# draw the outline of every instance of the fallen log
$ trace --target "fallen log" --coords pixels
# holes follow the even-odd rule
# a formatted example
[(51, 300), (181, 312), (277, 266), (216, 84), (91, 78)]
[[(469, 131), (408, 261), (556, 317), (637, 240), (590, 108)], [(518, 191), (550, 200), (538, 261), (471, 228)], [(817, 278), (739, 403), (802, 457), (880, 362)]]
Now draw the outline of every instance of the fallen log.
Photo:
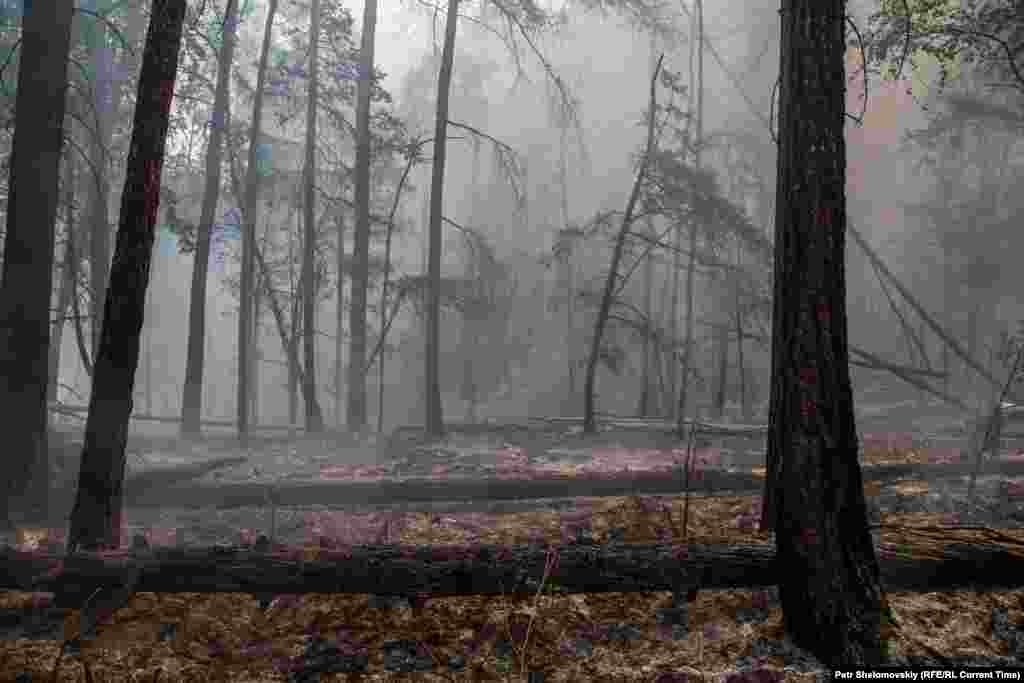
[[(52, 401), (47, 408), (52, 412), (69, 415), (78, 415), (88, 413), (89, 407), (85, 405), (66, 404)], [(135, 413), (130, 416), (130, 420), (137, 421), (145, 421), (169, 424), (177, 424), (181, 422), (181, 416), (162, 416), (145, 413)], [(276, 425), (264, 424), (262, 425), (250, 425), (249, 430), (305, 432), (304, 426), (298, 424)], [(201, 426), (237, 428), (237, 422), (233, 420), (221, 420), (205, 418), (200, 420)]]
[[(678, 494), (684, 489), (679, 471), (647, 471), (568, 477), (564, 476), (530, 479), (469, 478), (444, 480), (426, 479), (359, 481), (308, 480), (268, 483), (253, 482), (227, 483), (190, 482), (187, 486), (162, 487), (139, 479), (126, 481), (124, 501), (128, 507), (261, 507), (267, 505), (302, 507), (319, 504), (352, 506), (403, 505), (449, 501), (486, 501), (668, 494)], [(932, 480), (969, 476), (974, 468), (970, 463), (942, 464), (923, 464), (899, 463), (861, 467), (864, 481), (890, 482), (899, 479)], [(699, 480), (691, 479), (691, 490), (707, 494), (730, 495), (759, 492), (764, 487), (764, 476), (755, 473), (717, 469), (700, 470)], [(1001, 459), (985, 463), (984, 474), (1024, 475), (1024, 462), (1020, 459)]]
[[(663, 431), (675, 434), (678, 428), (675, 422), (643, 418), (601, 418), (597, 420), (599, 428), (632, 429), (651, 431)], [(763, 436), (767, 433), (768, 425), (745, 425), (725, 423), (703, 422), (697, 422), (697, 433), (702, 436)], [(575, 426), (582, 426), (583, 419), (575, 417), (548, 417), (544, 418), (536, 417), (529, 420), (539, 422)], [(685, 420), (684, 424), (688, 426), (693, 425), (693, 420)], [(402, 429), (415, 429), (415, 427), (406, 427)]]
[[(550, 549), (540, 546), (387, 546), (379, 545), (315, 551), (292, 550), (263, 555), (247, 548), (223, 547), (208, 549), (169, 548), (112, 554), (80, 553), (67, 557), (0, 549), (0, 589), (57, 593), (67, 605), (69, 596), (83, 596), (100, 586), (118, 585), (130, 574), (138, 592), (178, 593), (183, 592), (414, 594), (449, 596), (537, 593)], [(782, 568), (776, 565), (774, 548), (767, 544), (729, 545), (602, 544), (578, 543), (558, 547), (558, 561), (550, 572), (546, 588), (572, 593), (666, 591), (695, 586), (705, 589), (752, 588), (777, 585)], [(943, 546), (940, 557), (919, 557), (879, 550), (882, 580), (886, 589), (903, 591), (988, 590), (1019, 587), (1024, 581), (1024, 558), (999, 545), (962, 543)]]

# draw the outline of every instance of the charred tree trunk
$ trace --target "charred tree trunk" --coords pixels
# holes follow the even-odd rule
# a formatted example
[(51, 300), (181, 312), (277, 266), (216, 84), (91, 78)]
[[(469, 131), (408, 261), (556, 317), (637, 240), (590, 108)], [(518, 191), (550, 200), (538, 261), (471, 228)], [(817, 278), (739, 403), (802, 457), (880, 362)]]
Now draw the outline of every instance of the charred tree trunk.
[(245, 185), (242, 244), (242, 260), (240, 277), (238, 351), (237, 415), (239, 440), (243, 447), (247, 444), (250, 420), (250, 410), (255, 413), (255, 395), (258, 383), (253, 375), (257, 366), (254, 358), (257, 354), (255, 336), (258, 312), (254, 316), (254, 299), (258, 292), (254, 285), (254, 266), (255, 228), (260, 175), (266, 171), (260, 164), (268, 162), (258, 156), (261, 135), (263, 104), (268, 58), (278, 0), (270, 0), (268, 10), (257, 75), (257, 83), (249, 134), (249, 145)]
[(111, 229), (109, 221), (108, 206), (110, 192), (108, 151), (112, 140), (112, 118), (115, 95), (110, 78), (112, 58), (112, 49), (106, 42), (106, 27), (96, 19), (90, 16), (91, 24), (86, 25), (87, 37), (91, 42), (92, 62), (96, 132), (90, 144), (92, 164), (89, 172), (94, 176), (89, 184), (90, 270), (92, 357), (95, 361), (100, 339), (106, 287), (108, 283), (111, 253)]
[(128, 424), (132, 408), (132, 390), (136, 371), (160, 191), (160, 180), (186, 6), (185, 0), (154, 0), (140, 77), (113, 266), (105, 306), (105, 322), (95, 368), (75, 503), (71, 516), (68, 543), (68, 550), (120, 545), (122, 497)]
[(350, 344), (346, 411), (348, 427), (352, 431), (362, 431), (367, 425), (366, 357), (367, 345), (367, 308), (369, 281), (369, 255), (370, 221), (369, 211), (371, 138), (370, 133), (370, 99), (372, 84), (377, 6), (376, 0), (365, 0), (361, 52), (361, 77), (357, 83), (355, 196), (356, 212), (351, 280)]
[(21, 522), (47, 520), (49, 504), (49, 460), (47, 442), (47, 400), (55, 221), (59, 197), (59, 180), (72, 9), (68, 2), (36, 2), (26, 5), (16, 97), (16, 119), (12, 146), (2, 280), (0, 286), (0, 403), (5, 423), (0, 500), (0, 527), (10, 528)]
[[(694, 287), (696, 260), (698, 220), (701, 214), (698, 210), (695, 216), (691, 218), (689, 240), (689, 261), (687, 271), (687, 308), (686, 331), (679, 383), (679, 397), (676, 417), (678, 438), (683, 438), (683, 430), (687, 412), (691, 370), (693, 364), (694, 348)], [(696, 133), (695, 168), (699, 173), (701, 166), (701, 154), (703, 143), (703, 21), (702, 0), (695, 0), (695, 17), (696, 36), (694, 47), (697, 61), (696, 78)]]
[(335, 369), (334, 378), (334, 419), (336, 429), (341, 430), (344, 424), (342, 407), (344, 402), (342, 394), (344, 365), (343, 356), (343, 334), (345, 305), (344, 300), (344, 281), (345, 277), (344, 256), (344, 216), (343, 209), (339, 206), (336, 221), (336, 248), (337, 274), (336, 309)]
[(663, 59), (663, 54), (655, 65), (650, 86), (649, 113), (646, 148), (627, 204), (618, 236), (615, 243), (598, 315), (596, 322), (587, 364), (584, 393), (583, 431), (588, 434), (596, 433), (594, 398), (597, 365), (603, 337), (611, 306), (616, 279), (626, 237), (633, 218), (633, 214), (655, 145), (655, 128), (657, 76), (660, 71)]
[(64, 202), (65, 222), (65, 244), (57, 302), (56, 316), (51, 327), (49, 368), (48, 372), (47, 403), (57, 401), (60, 369), (62, 340), (66, 314), (74, 291), (74, 279), (77, 268), (73, 261), (77, 253), (69, 241), (75, 238), (74, 215), (73, 209), (74, 197), (74, 163), (73, 156), (69, 154), (65, 159)]
[(438, 83), (434, 143), (435, 148), (432, 173), (429, 228), (428, 283), (426, 356), (425, 361), (426, 407), (425, 423), (428, 434), (435, 437), (443, 436), (444, 426), (440, 385), (440, 341), (441, 261), (443, 244), (442, 227), (444, 179), (449, 101), (456, 35), (458, 0), (448, 0), (445, 37)]
[(788, 569), (779, 582), (785, 629), (794, 641), (833, 668), (863, 668), (881, 661), (880, 621), (883, 601), (879, 570), (868, 525), (858, 450), (848, 358), (844, 256), (846, 226), (845, 199), (846, 152), (844, 143), (845, 53), (845, 0), (783, 0), (782, 15), (779, 121), (778, 189), (775, 238), (771, 400), (762, 530), (775, 530), (777, 558)]
[(316, 116), (318, 81), (318, 56), (320, 17), (319, 0), (312, 0), (310, 24), (310, 60), (308, 94), (304, 199), (303, 205), (304, 213), (303, 266), (302, 273), (303, 283), (303, 345), (304, 357), (303, 394), (305, 409), (305, 425), (307, 433), (321, 433), (324, 427), (323, 418), (316, 393), (315, 352), (316, 327), (315, 318), (317, 287), (314, 281), (316, 235), (314, 186), (316, 177)]
[(219, 197), (223, 144), (230, 94), (230, 71), (236, 39), (238, 7), (237, 0), (228, 0), (225, 14), (223, 46), (219, 54), (217, 80), (209, 141), (206, 158), (205, 183), (200, 221), (198, 226), (190, 293), (189, 324), (185, 376), (182, 395), (182, 413), (181, 434), (187, 436), (199, 435), (201, 429), (202, 395), (204, 360), (206, 297), (211, 243), (214, 219)]
[[(649, 253), (645, 257), (643, 274), (644, 278), (644, 290), (643, 309), (648, 325), (642, 341), (642, 368), (641, 391), (638, 409), (638, 417), (646, 417), (652, 412), (651, 405), (653, 397), (652, 390), (652, 365), (651, 330), (653, 326), (652, 294), (653, 290), (653, 261)], [(650, 219), (647, 224), (649, 234), (653, 234)]]
[(718, 419), (723, 416), (727, 396), (728, 370), (728, 357), (729, 343), (727, 318), (717, 330), (717, 368), (713, 406), (715, 415)]

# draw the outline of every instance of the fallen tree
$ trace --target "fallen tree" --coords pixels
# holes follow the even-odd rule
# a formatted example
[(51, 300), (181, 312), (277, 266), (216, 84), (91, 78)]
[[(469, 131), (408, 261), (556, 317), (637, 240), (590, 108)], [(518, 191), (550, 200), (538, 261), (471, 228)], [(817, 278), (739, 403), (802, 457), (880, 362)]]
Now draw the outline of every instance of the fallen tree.
[[(552, 550), (541, 546), (388, 546), (378, 545), (314, 551), (284, 550), (265, 555), (249, 549), (222, 547), (207, 549), (167, 548), (130, 553), (80, 553), (67, 557), (0, 549), (0, 588), (56, 593), (62, 605), (78, 604), (98, 587), (130, 585), (135, 592), (176, 593), (180, 592), (307, 593), (341, 593), (449, 596), (536, 593)], [(546, 588), (571, 593), (665, 591), (691, 588), (712, 589), (752, 588), (776, 585), (782, 568), (776, 566), (774, 547), (768, 544), (728, 545), (602, 544), (578, 543), (557, 547), (557, 562), (548, 574)], [(983, 590), (1018, 587), (1024, 580), (1024, 558), (1004, 546), (968, 542), (943, 546), (937, 557), (934, 548), (916, 557), (908, 547), (901, 555), (879, 549), (882, 578), (887, 589), (906, 591)]]
[[(199, 507), (210, 506), (222, 508), (272, 505), (298, 507), (322, 504), (344, 506), (396, 505), (450, 501), (489, 501), (666, 494), (680, 494), (684, 488), (680, 471), (658, 472), (619, 472), (612, 475), (557, 476), (533, 479), (504, 479), (492, 478), (440, 480), (426, 479), (359, 481), (308, 480), (270, 483), (248, 482), (223, 484), (198, 482), (177, 486), (161, 486), (156, 478), (128, 478), (123, 501), (130, 507)], [(974, 469), (971, 463), (939, 464), (912, 464), (899, 463), (862, 467), (863, 481), (890, 482), (899, 479), (931, 480), (969, 476)], [(692, 479), (691, 490), (705, 494), (730, 495), (760, 492), (765, 484), (762, 474), (708, 468), (699, 472), (699, 478)], [(1020, 459), (1000, 459), (986, 463), (984, 474), (1024, 475), (1024, 462)]]

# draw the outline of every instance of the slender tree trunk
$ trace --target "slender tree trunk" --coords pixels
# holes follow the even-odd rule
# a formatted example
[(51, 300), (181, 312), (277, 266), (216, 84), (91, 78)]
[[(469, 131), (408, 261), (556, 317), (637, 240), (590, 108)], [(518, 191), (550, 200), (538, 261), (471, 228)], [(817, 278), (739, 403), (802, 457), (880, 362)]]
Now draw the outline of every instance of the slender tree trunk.
[(250, 146), (248, 152), (245, 186), (242, 244), (242, 259), (240, 281), (240, 307), (238, 341), (238, 360), (237, 409), (238, 434), (241, 445), (246, 446), (248, 442), (250, 419), (250, 400), (255, 413), (257, 382), (255, 376), (258, 366), (254, 349), (258, 314), (254, 314), (254, 297), (258, 297), (258, 290), (254, 286), (254, 265), (255, 229), (260, 176), (267, 171), (260, 165), (268, 163), (266, 155), (261, 153), (262, 117), (268, 58), (277, 6), (277, 0), (269, 1), (257, 75), (257, 84), (249, 133)]
[[(673, 415), (672, 411), (675, 405), (676, 396), (672, 388), (673, 373), (676, 366), (674, 345), (676, 345), (675, 332), (671, 332), (672, 336), (669, 340), (664, 339), (658, 344), (656, 358), (658, 366), (659, 389), (661, 398), (661, 416), (667, 419), (671, 419)], [(671, 286), (675, 283), (674, 273), (675, 269), (674, 265), (663, 271), (662, 289), (659, 298), (659, 316), (662, 323), (662, 328), (671, 330), (672, 326), (671, 303)]]
[[(652, 329), (648, 328), (644, 335), (642, 343), (642, 380), (640, 400), (638, 410), (638, 417), (646, 417), (652, 412), (650, 404), (653, 398), (651, 382), (652, 362), (651, 342), (650, 335)], [(648, 325), (653, 325), (652, 295), (653, 291), (653, 260), (649, 251), (645, 258), (643, 269), (644, 281), (644, 292), (643, 309)], [(648, 217), (646, 223), (648, 235), (653, 237), (654, 233), (652, 218)]]
[[(97, 356), (75, 503), (71, 516), (68, 543), (69, 552), (106, 546), (119, 546), (122, 523), (121, 506), (128, 424), (132, 409), (132, 390), (137, 364), (157, 212), (159, 204), (160, 179), (186, 6), (185, 0), (154, 0), (151, 20), (146, 39), (121, 206), (120, 219), (109, 289), (105, 304), (105, 323)], [(52, 49), (53, 35), (46, 34), (47, 49)]]
[(26, 5), (16, 97), (16, 115), (11, 157), (3, 270), (0, 284), (0, 360), (0, 402), (5, 422), (0, 503), (0, 528), (10, 528), (27, 521), (47, 520), (49, 513), (49, 462), (47, 442), (47, 397), (55, 222), (59, 196), (59, 179), (72, 9), (69, 3), (36, 2)]
[(619, 233), (615, 244), (592, 340), (587, 366), (584, 393), (583, 428), (585, 433), (590, 434), (596, 433), (596, 427), (594, 401), (596, 373), (603, 335), (612, 303), (614, 289), (626, 236), (633, 219), (633, 214), (654, 148), (655, 142), (654, 132), (655, 126), (657, 77), (663, 61), (663, 54), (657, 61), (651, 78), (649, 108), (647, 144), (625, 211)]
[(719, 419), (723, 416), (727, 396), (728, 370), (728, 353), (729, 349), (728, 330), (728, 321), (727, 317), (716, 330), (717, 342), (717, 368), (713, 406), (715, 417)]
[(442, 220), (443, 212), (443, 197), (449, 100), (456, 36), (458, 0), (448, 0), (445, 36), (437, 92), (437, 105), (434, 141), (435, 148), (432, 172), (429, 230), (427, 330), (425, 367), (426, 389), (426, 414), (425, 419), (426, 433), (438, 438), (444, 434), (444, 424), (440, 385), (440, 298), (441, 266), (443, 242)]
[(844, 116), (845, 94), (845, 0), (783, 0), (778, 128), (778, 186), (775, 234), (771, 396), (762, 530), (774, 529), (778, 562), (787, 568), (780, 585), (784, 628), (794, 643), (811, 652), (830, 668), (861, 669), (881, 663), (880, 624), (884, 602), (873, 544), (869, 530), (859, 462), (848, 355), (844, 254), (846, 229)]
[(336, 252), (337, 262), (336, 324), (334, 392), (335, 425), (340, 431), (344, 425), (342, 406), (343, 406), (343, 398), (342, 394), (344, 365), (343, 352), (344, 302), (344, 280), (345, 276), (344, 259), (344, 215), (342, 210), (339, 206), (337, 218), (337, 248)]
[(74, 279), (76, 268), (73, 262), (76, 252), (70, 242), (75, 236), (73, 205), (74, 201), (74, 157), (69, 153), (65, 158), (64, 203), (65, 227), (66, 237), (57, 302), (56, 316), (51, 326), (49, 368), (48, 372), (47, 403), (57, 401), (63, 333), (66, 316), (74, 290)]
[[(144, 374), (143, 378), (146, 412), (152, 415), (153, 407), (153, 399), (152, 372), (153, 368), (152, 355), (152, 325), (146, 325), (143, 329)], [(154, 311), (153, 300), (153, 288), (147, 288), (147, 294), (145, 304), (145, 316), (152, 316)], [(155, 260), (151, 260), (151, 267), (150, 278), (153, 279), (156, 265)]]
[(106, 27), (99, 20), (92, 18), (93, 24), (86, 28), (89, 39), (94, 42), (90, 46), (93, 77), (96, 135), (91, 137), (90, 154), (92, 161), (89, 174), (95, 174), (89, 184), (90, 266), (92, 353), (93, 360), (97, 354), (102, 325), (102, 317), (111, 256), (111, 232), (108, 210), (110, 192), (108, 151), (112, 141), (112, 119), (118, 97), (111, 81), (112, 49), (106, 42)]
[[(574, 339), (574, 284), (572, 259), (573, 243), (570, 239), (564, 265), (566, 272), (566, 330), (565, 341), (568, 377), (568, 392), (565, 405), (573, 405), (575, 401), (576, 377), (576, 359)], [(563, 229), (570, 229), (569, 216), (567, 170), (567, 134), (565, 122), (563, 120), (560, 130), (559, 178), (561, 191), (560, 196), (560, 205)]]
[(355, 196), (356, 212), (351, 283), (350, 342), (347, 395), (347, 420), (350, 431), (362, 431), (367, 425), (366, 375), (367, 327), (367, 309), (369, 278), (369, 254), (370, 220), (369, 216), (371, 135), (370, 130), (370, 99), (374, 59), (375, 32), (377, 8), (376, 0), (365, 0), (362, 32), (361, 67), (357, 84)]
[(247, 393), (250, 402), (249, 417), (253, 425), (259, 424), (259, 409), (260, 379), (260, 364), (262, 357), (260, 342), (260, 330), (262, 306), (262, 292), (259, 280), (254, 277), (252, 293), (253, 303), (251, 337), (249, 360), (250, 365), (249, 374), (249, 389)]
[[(694, 282), (696, 259), (698, 220), (703, 220), (699, 214), (691, 218), (689, 246), (690, 253), (687, 274), (687, 306), (686, 335), (682, 357), (682, 364), (679, 388), (679, 398), (676, 419), (678, 437), (682, 438), (687, 411), (691, 369), (694, 353)], [(696, 94), (697, 95), (695, 169), (699, 172), (701, 168), (701, 157), (703, 142), (703, 7), (702, 0), (695, 0), (695, 20), (696, 36), (693, 44), (697, 61), (696, 76)]]
[(298, 292), (294, 292), (292, 302), (292, 327), (287, 342), (287, 352), (289, 368), (288, 379), (289, 424), (294, 425), (298, 424), (298, 392), (301, 381), (298, 352), (299, 344), (299, 336), (298, 332), (302, 323), (300, 311)]
[(183, 436), (195, 436), (201, 433), (202, 393), (204, 369), (204, 352), (207, 282), (213, 225), (219, 197), (224, 131), (229, 106), (230, 86), (230, 69), (233, 59), (238, 11), (237, 0), (228, 0), (225, 16), (223, 46), (218, 58), (218, 74), (206, 162), (204, 191), (200, 222), (197, 228), (197, 243), (194, 259), (190, 295), (189, 324), (185, 376), (182, 394), (182, 413), (181, 432)]
[(306, 167), (304, 207), (304, 247), (303, 270), (304, 291), (303, 302), (303, 342), (305, 362), (303, 388), (307, 433), (321, 433), (324, 427), (323, 418), (316, 392), (315, 355), (316, 326), (315, 321), (317, 287), (314, 279), (316, 236), (314, 187), (316, 179), (316, 116), (318, 81), (318, 57), (320, 18), (319, 0), (312, 0), (310, 24), (310, 58), (306, 142)]

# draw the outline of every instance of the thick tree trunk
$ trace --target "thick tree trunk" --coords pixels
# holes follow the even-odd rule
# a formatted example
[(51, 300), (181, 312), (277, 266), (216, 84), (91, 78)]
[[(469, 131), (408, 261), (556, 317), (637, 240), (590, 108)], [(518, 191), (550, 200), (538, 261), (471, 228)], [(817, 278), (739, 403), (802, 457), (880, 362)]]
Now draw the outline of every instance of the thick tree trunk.
[(68, 537), (69, 551), (119, 544), (127, 430), (132, 407), (132, 390), (137, 363), (160, 191), (160, 179), (186, 5), (185, 0), (154, 0), (139, 83), (113, 266), (105, 307), (105, 323), (97, 356), (76, 497)]
[(225, 16), (223, 49), (219, 52), (218, 73), (205, 170), (205, 184), (193, 266), (190, 294), (189, 322), (185, 377), (182, 394), (182, 417), (181, 432), (184, 437), (200, 434), (200, 419), (202, 411), (202, 392), (204, 369), (204, 358), (206, 298), (210, 251), (214, 219), (219, 198), (223, 144), (229, 104), (230, 88), (230, 72), (236, 39), (238, 8), (237, 0), (228, 0)]
[(68, 2), (36, 2), (26, 5), (16, 99), (16, 119), (12, 146), (2, 280), (0, 284), (0, 365), (0, 403), (5, 423), (0, 494), (0, 528), (11, 528), (22, 522), (46, 520), (49, 506), (49, 460), (47, 444), (47, 399), (55, 220), (59, 197), (59, 179), (72, 9)]
[(319, 0), (312, 0), (310, 20), (310, 65), (309, 70), (304, 199), (303, 203), (304, 217), (303, 262), (302, 275), (304, 284), (303, 299), (303, 345), (304, 357), (303, 396), (305, 408), (305, 425), (307, 433), (321, 433), (324, 427), (323, 418), (316, 391), (315, 354), (316, 326), (315, 321), (316, 301), (318, 289), (314, 280), (316, 237), (315, 208), (316, 150), (316, 115), (318, 84), (318, 57), (320, 18)]
[(444, 422), (440, 383), (440, 336), (441, 266), (443, 243), (442, 219), (443, 215), (443, 198), (449, 100), (456, 36), (458, 0), (448, 0), (445, 36), (437, 92), (437, 103), (430, 203), (429, 234), (427, 325), (425, 366), (426, 406), (425, 425), (428, 433), (436, 437), (443, 436)]
[(783, 0), (779, 108), (778, 196), (775, 231), (771, 406), (762, 528), (775, 530), (777, 558), (787, 569), (780, 584), (785, 629), (794, 642), (834, 668), (862, 668), (879, 663), (881, 656), (880, 623), (883, 600), (878, 565), (868, 527), (849, 374), (844, 263), (846, 229), (844, 116), (845, 80), (845, 0)]
[(250, 410), (255, 413), (257, 387), (255, 358), (258, 354), (255, 331), (258, 327), (258, 310), (254, 313), (254, 299), (258, 292), (254, 285), (254, 270), (255, 228), (260, 175), (267, 171), (259, 165), (268, 162), (260, 152), (263, 104), (269, 50), (272, 39), (274, 21), (277, 9), (277, 0), (270, 0), (267, 15), (257, 75), (257, 84), (249, 133), (250, 142), (246, 173), (243, 217), (242, 256), (239, 303), (240, 307), (238, 341), (238, 378), (236, 403), (239, 440), (243, 447), (247, 444), (250, 420)]
[(360, 77), (357, 83), (355, 197), (356, 211), (351, 280), (350, 342), (347, 395), (347, 421), (350, 431), (361, 431), (366, 427), (367, 419), (366, 376), (367, 326), (367, 308), (369, 281), (369, 249), (370, 227), (369, 203), (370, 191), (370, 99), (374, 61), (375, 31), (377, 7), (376, 0), (365, 0), (362, 32)]

